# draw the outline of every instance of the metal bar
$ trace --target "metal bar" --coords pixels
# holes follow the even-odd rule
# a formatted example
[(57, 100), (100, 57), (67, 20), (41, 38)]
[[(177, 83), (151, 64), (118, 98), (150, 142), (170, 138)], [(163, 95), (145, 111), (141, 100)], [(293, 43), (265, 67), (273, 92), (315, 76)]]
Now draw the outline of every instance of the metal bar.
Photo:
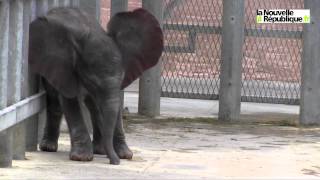
[[(298, 99), (300, 98), (299, 91), (300, 84), (297, 82), (288, 82), (274, 81), (252, 80), (242, 80), (242, 86), (249, 90), (253, 92), (252, 94), (248, 93), (244, 97), (245, 92), (242, 88), (242, 97), (241, 101), (248, 101), (253, 102), (255, 98), (258, 102), (263, 102), (272, 103), (272, 99), (278, 104), (296, 104)], [(215, 99), (218, 94), (220, 80), (216, 78), (207, 78), (203, 79), (195, 78), (189, 78), (187, 79), (181, 78), (166, 77), (161, 79), (161, 84), (163, 84), (162, 91), (162, 95), (167, 97), (171, 95), (174, 97), (180, 97), (189, 98), (190, 93), (190, 98), (207, 99)], [(280, 93), (289, 88), (296, 88), (298, 92), (293, 92), (290, 94), (286, 94), (286, 96), (279, 97)], [(262, 93), (266, 96), (256, 97), (256, 94), (254, 92), (255, 89), (260, 89), (263, 88)], [(172, 89), (166, 89), (166, 84), (175, 84), (175, 87)], [(191, 87), (204, 87), (196, 92), (192, 91)], [(208, 86), (208, 81), (215, 82)], [(264, 84), (269, 84), (268, 87), (263, 87)], [(287, 99), (289, 101), (284, 101), (283, 99)], [(177, 95), (180, 93), (182, 94), (181, 96)], [(276, 100), (279, 99), (279, 101)]]
[(59, 0), (48, 0), (48, 9), (52, 9), (52, 8), (60, 6), (59, 5)]
[[(262, 29), (245, 29), (245, 36), (259, 37), (263, 38), (267, 37), (272, 38), (284, 38), (301, 39), (302, 37), (302, 31), (292, 31), (282, 30)], [(221, 34), (222, 32), (222, 28), (220, 27), (212, 26), (208, 26), (183, 24), (164, 24), (163, 27), (164, 30), (188, 31), (190, 31), (191, 30), (196, 33), (215, 34)]]
[(241, 89), (241, 82), (242, 52), (244, 40), (244, 0), (223, 0), (223, 16), (222, 39), (221, 66), (220, 80), (219, 101), (219, 108), (218, 119), (223, 121), (238, 120), (240, 115)]
[(111, 17), (117, 13), (123, 11), (127, 11), (128, 9), (128, 0), (111, 0), (111, 11), (110, 15)]
[(36, 3), (36, 15), (39, 16), (44, 16), (47, 12), (49, 7), (48, 2), (48, 0), (37, 0)]
[[(7, 76), (8, 72), (7, 68), (8, 66), (9, 52), (8, 54), (9, 46), (9, 9), (10, 5), (8, 1), (9, 0), (4, 0), (6, 1), (0, 1), (0, 109), (6, 108), (7, 104), (7, 83), (8, 81)], [(11, 131), (7, 130), (8, 131), (0, 131), (0, 167), (11, 167), (12, 165), (12, 135)]]
[(167, 91), (162, 91), (161, 94), (162, 97), (179, 98), (196, 99), (214, 100), (218, 100), (219, 96), (216, 94), (210, 94), (194, 93), (177, 92)]
[[(245, 35), (247, 36), (262, 37), (281, 38), (302, 38), (302, 31), (290, 31), (282, 30), (262, 29), (245, 29)], [(170, 30), (185, 31), (189, 31), (191, 30), (197, 33), (216, 34), (220, 34), (222, 33), (222, 29), (221, 27), (211, 26), (193, 25), (185, 24), (164, 24), (163, 26), (164, 30)]]
[(165, 23), (167, 24), (163, 24), (163, 29), (166, 30), (171, 30), (184, 31), (188, 31), (192, 30), (194, 32), (198, 33), (215, 34), (221, 34), (222, 30), (222, 28), (221, 27), (211, 26), (210, 25), (206, 26), (193, 24), (169, 24)]
[(8, 1), (3, 1), (1, 2), (0, 3), (0, 109), (5, 108), (7, 105), (7, 76), (8, 70), (7, 72), (8, 62), (8, 49), (9, 25), (9, 5)]
[(44, 108), (45, 104), (45, 92), (42, 92), (35, 95), (31, 96), (12, 105), (1, 110), (0, 111), (0, 132), (13, 126), (20, 122), (21, 122), (39, 112)]
[[(111, 4), (110, 15), (111, 17), (115, 15), (115, 14), (119, 12), (126, 11), (128, 10), (128, 0), (111, 0)], [(122, 111), (124, 103), (124, 91), (121, 91), (120, 94), (121, 98), (121, 102), (122, 106), (121, 112), (122, 114)], [(122, 118), (122, 115), (121, 116)]]
[[(299, 105), (300, 101), (300, 99), (290, 98), (281, 98), (269, 97), (265, 97), (245, 96), (241, 96), (241, 102), (254, 102), (263, 103), (282, 104), (295, 105)], [(217, 100), (219, 99), (219, 95), (217, 94), (208, 94), (194, 93), (176, 92), (162, 91), (161, 94), (162, 97), (179, 98), (196, 99), (213, 100)]]
[(281, 30), (263, 29), (245, 29), (245, 36), (255, 37), (262, 38), (282, 38), (297, 39), (301, 39), (302, 37), (302, 31), (291, 31)]
[[(71, 1), (69, 0), (59, 0), (59, 7), (69, 7), (71, 5)], [(90, 0), (90, 1), (91, 1), (92, 0)]]
[(74, 7), (79, 7), (80, 5), (80, 0), (71, 0), (71, 6)]
[(320, 65), (320, 27), (320, 0), (304, 0), (304, 6), (306, 9), (310, 9), (311, 20), (310, 24), (305, 24), (304, 29), (303, 40), (302, 73), (301, 103), (300, 114), (300, 123), (306, 125), (320, 124), (320, 113), (319, 109), (320, 105), (320, 96), (319, 92), (320, 86), (320, 80), (319, 82), (320, 73), (319, 69)]
[(100, 22), (100, 7), (101, 1), (99, 0), (89, 0), (91, 1), (85, 0), (79, 0), (79, 4), (80, 8), (87, 12), (88, 14), (93, 16), (95, 18)]
[[(22, 73), (22, 97), (23, 99), (29, 96), (34, 94), (38, 91), (37, 78), (34, 74), (30, 73), (28, 67), (28, 50), (29, 30), (29, 26), (30, 22), (35, 18), (36, 11), (35, 13), (35, 1), (33, 0), (28, 0), (24, 1), (24, 17), (23, 23), (24, 21), (23, 28), (24, 28), (23, 33), (24, 31), (23, 38), (23, 50)], [(38, 124), (38, 117), (39, 116), (35, 115), (25, 120), (26, 132), (26, 150), (29, 151), (36, 151), (37, 149)]]
[[(23, 5), (24, 1), (16, 0), (10, 0), (10, 7), (9, 38), (10, 38), (9, 45), (9, 55), (8, 72), (9, 70), (8, 79), (8, 95), (8, 105), (11, 105), (19, 101), (22, 97), (21, 93), (22, 85), (22, 72), (23, 38)], [(25, 158), (25, 146), (26, 142), (25, 137), (25, 124), (21, 123), (12, 128), (13, 138), (13, 158), (21, 160)]]
[[(158, 64), (150, 69), (144, 72), (139, 81), (139, 96), (138, 113), (142, 115), (151, 116), (151, 117), (160, 115), (160, 107), (161, 85), (161, 73), (162, 63), (160, 59), (158, 63)], [(163, 14), (163, 8), (164, 4), (163, 0), (145, 0), (141, 1), (143, 2), (142, 6), (150, 12), (157, 18), (160, 23), (161, 24), (162, 24)]]
[(294, 98), (287, 98), (269, 97), (265, 97), (247, 96), (241, 96), (241, 102), (249, 102), (262, 103), (279, 104), (297, 105), (301, 104), (300, 103), (300, 99)]

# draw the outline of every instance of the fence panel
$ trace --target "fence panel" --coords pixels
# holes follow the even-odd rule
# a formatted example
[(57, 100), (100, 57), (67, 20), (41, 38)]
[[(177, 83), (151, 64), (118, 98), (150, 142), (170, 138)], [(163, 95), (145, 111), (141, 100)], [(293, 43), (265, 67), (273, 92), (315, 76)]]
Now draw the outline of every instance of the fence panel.
[(164, 10), (164, 22), (163, 26), (165, 38), (165, 51), (162, 57), (163, 64), (162, 79), (162, 96), (185, 98), (217, 99), (218, 95), (219, 75), (220, 68), (221, 40), (222, 8), (222, 0), (166, 0)]
[(242, 87), (242, 101), (248, 101), (274, 103), (299, 104), (301, 77), (300, 73), (301, 65), (302, 39), (302, 24), (256, 24), (256, 9), (303, 9), (303, 0), (246, 0), (245, 25), (247, 38), (245, 40), (243, 60)]
[[(183, 1), (175, 0), (166, 0), (164, 16), (164, 27), (166, 47), (163, 55), (162, 88), (162, 96), (185, 98), (218, 99), (220, 64), (220, 60), (222, 4), (222, 0), (207, 1), (209, 0), (187, 0)], [(256, 9), (303, 9), (303, 0), (245, 0), (245, 40), (243, 48), (242, 79), (241, 101), (246, 101), (266, 103), (274, 103), (299, 104), (301, 82), (300, 77), (302, 45), (302, 24), (256, 24)]]
[[(28, 68), (28, 47), (29, 23), (38, 16), (44, 15), (50, 8), (60, 6), (77, 6), (80, 0), (67, 0), (63, 1), (53, 0), (2, 0), (0, 3), (0, 167), (10, 167), (12, 164), (12, 156), (16, 159), (24, 159), (27, 145), (29, 150), (37, 150), (38, 122), (38, 118), (41, 122), (46, 118), (44, 109), (45, 107), (45, 92), (36, 93), (38, 89), (36, 78), (29, 73)], [(28, 137), (28, 142), (25, 141)]]

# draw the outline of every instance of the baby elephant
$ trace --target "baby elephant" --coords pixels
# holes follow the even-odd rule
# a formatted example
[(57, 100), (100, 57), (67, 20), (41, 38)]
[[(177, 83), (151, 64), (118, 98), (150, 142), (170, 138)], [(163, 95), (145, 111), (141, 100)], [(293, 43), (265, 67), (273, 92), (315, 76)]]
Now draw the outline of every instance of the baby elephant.
[[(110, 164), (120, 164), (120, 158), (131, 159), (133, 154), (126, 144), (120, 110), (120, 91), (126, 87), (136, 79), (146, 70), (157, 64), (163, 50), (163, 34), (160, 26), (155, 17), (144, 9), (138, 9), (131, 12), (121, 12), (112, 17), (108, 25), (106, 33), (97, 21), (87, 14), (76, 8), (56, 8), (49, 11), (46, 16), (38, 18), (30, 24), (29, 53), (29, 63), (31, 71), (41, 76), (44, 87), (47, 93), (47, 120), (43, 137), (39, 148), (44, 151), (57, 151), (58, 146), (59, 128), (62, 116), (64, 113), (68, 126), (71, 139), (71, 145), (70, 160), (89, 161), (93, 159), (93, 153), (106, 154), (110, 160)], [(94, 136), (92, 143), (80, 111), (78, 99), (85, 99), (85, 103), (90, 112), (93, 125)]]

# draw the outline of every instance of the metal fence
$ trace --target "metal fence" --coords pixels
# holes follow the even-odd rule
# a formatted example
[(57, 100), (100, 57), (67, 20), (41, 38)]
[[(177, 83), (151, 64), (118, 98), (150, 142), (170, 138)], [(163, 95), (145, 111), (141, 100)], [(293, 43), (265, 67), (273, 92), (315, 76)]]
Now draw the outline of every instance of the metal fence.
[(256, 24), (256, 9), (303, 9), (304, 1), (302, 0), (245, 0), (245, 22), (246, 36), (244, 44), (244, 50), (242, 81), (242, 101), (249, 101), (274, 103), (299, 104), (301, 78), (300, 71), (301, 67), (302, 37), (302, 24)]
[(165, 36), (165, 51), (162, 57), (163, 62), (162, 79), (162, 96), (185, 98), (193, 98), (214, 99), (218, 99), (219, 74), (220, 70), (221, 38), (222, 10), (222, 0), (187, 0), (183, 1), (179, 0), (165, 0), (164, 23), (163, 27)]
[(29, 23), (37, 17), (43, 15), (51, 8), (59, 6), (79, 6), (79, 0), (1, 0), (0, 3), (0, 167), (7, 167), (12, 165), (12, 158), (17, 159), (25, 159), (25, 150), (37, 150), (38, 130), (38, 124), (46, 118), (45, 107), (45, 93), (39, 91), (37, 79), (29, 73), (27, 60), (28, 54)]
[[(222, 0), (167, 0), (164, 15), (164, 28), (166, 44), (165, 52), (163, 56), (162, 87), (162, 96), (190, 98), (213, 99), (218, 99), (221, 52), (221, 26), (223, 13)], [(302, 43), (302, 24), (263, 24), (257, 25), (255, 18), (257, 9), (303, 9), (303, 0), (245, 0), (245, 40), (243, 44), (242, 77), (241, 101), (248, 101), (270, 103), (299, 104), (301, 78), (300, 77)]]

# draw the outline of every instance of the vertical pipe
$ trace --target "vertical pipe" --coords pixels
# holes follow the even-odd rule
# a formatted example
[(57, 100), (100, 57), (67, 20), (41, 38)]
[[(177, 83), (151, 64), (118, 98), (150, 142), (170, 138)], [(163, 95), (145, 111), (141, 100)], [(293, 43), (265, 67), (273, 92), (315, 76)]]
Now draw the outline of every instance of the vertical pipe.
[[(48, 0), (36, 0), (35, 6), (36, 10), (36, 14), (35, 18), (39, 16), (42, 16), (46, 14), (49, 9), (49, 4)], [(43, 134), (46, 118), (46, 108), (45, 108), (40, 112), (38, 114), (38, 125), (37, 123), (38, 129), (38, 143), (43, 135)], [(40, 87), (38, 89), (41, 91), (43, 89), (40, 82), (38, 77), (37, 80), (38, 82), (34, 83)], [(61, 2), (59, 3), (58, 4), (58, 0), (54, 0), (53, 5), (57, 6), (61, 6)], [(32, 8), (33, 10), (33, 7)]]
[[(128, 10), (128, 0), (111, 0), (111, 4), (110, 17), (112, 17), (114, 15), (119, 12), (126, 11)], [(122, 103), (121, 107), (122, 107), (121, 111), (122, 111), (124, 103), (124, 91), (121, 91), (121, 105)], [(122, 115), (121, 116), (122, 118)]]
[[(22, 73), (22, 98), (25, 98), (36, 93), (38, 89), (37, 83), (36, 80), (36, 76), (30, 73), (28, 67), (28, 52), (29, 30), (29, 25), (31, 21), (35, 18), (35, 0), (25, 0), (24, 3), (24, 7), (23, 28), (23, 50)], [(26, 130), (26, 150), (29, 151), (36, 151), (37, 149), (38, 124), (38, 115), (35, 115), (25, 120)]]
[[(69, 7), (71, 4), (71, 0), (60, 0), (59, 5), (61, 7)], [(90, 1), (92, 0), (88, 0)]]
[(238, 120), (240, 115), (241, 95), (241, 79), (242, 57), (243, 57), (242, 50), (243, 45), (244, 41), (244, 0), (223, 0), (223, 15), (222, 38), (221, 65), (220, 81), (219, 100), (219, 108), (218, 119), (225, 121)]
[(100, 8), (101, 0), (89, 0), (91, 1), (85, 0), (79, 0), (79, 4), (81, 9), (85, 11), (90, 15), (91, 15), (95, 18), (100, 22)]
[[(9, 39), (10, 37), (9, 46), (9, 54), (8, 73), (9, 71), (8, 78), (8, 93), (8, 105), (11, 105), (21, 100), (21, 96), (22, 82), (21, 84), (22, 77), (22, 73), (23, 41), (23, 1), (19, 0), (10, 0), (10, 13), (9, 19), (10, 17), (9, 28)], [(25, 146), (26, 142), (25, 135), (25, 123), (23, 122), (16, 125), (12, 128), (13, 134), (13, 159), (25, 159)]]
[(117, 13), (123, 11), (127, 11), (128, 7), (128, 0), (111, 0), (111, 9), (110, 13), (111, 11), (110, 15), (111, 17)]
[[(151, 116), (151, 117), (160, 115), (160, 106), (161, 84), (161, 68), (162, 64), (161, 59), (156, 66), (144, 72), (139, 81), (139, 96), (138, 113), (142, 115)], [(164, 4), (163, 0), (145, 0), (141, 1), (143, 2), (142, 6), (150, 12), (157, 18), (160, 23), (161, 24), (162, 24), (163, 16), (163, 8)]]
[(80, 0), (72, 0), (71, 2), (71, 6), (74, 7), (79, 7), (80, 5)]
[[(8, 72), (7, 70), (9, 54), (8, 55), (9, 26), (9, 4), (8, 0), (3, 0), (5, 1), (0, 1), (0, 109), (6, 108), (7, 104), (7, 83), (8, 81), (7, 76)], [(0, 131), (0, 167), (11, 167), (12, 165), (12, 135), (10, 130)]]
[(48, 8), (49, 10), (55, 7), (58, 7), (59, 5), (59, 0), (48, 0)]
[(307, 125), (319, 125), (320, 123), (320, 86), (320, 73), (319, 69), (320, 65), (320, 27), (320, 0), (305, 0), (304, 5), (305, 9), (310, 9), (310, 24), (305, 24), (303, 31), (303, 44), (302, 67), (302, 85), (301, 89), (300, 112), (300, 124)]
[(39, 16), (44, 16), (47, 12), (49, 7), (48, 0), (37, 0), (36, 3), (36, 14), (37, 18)]

